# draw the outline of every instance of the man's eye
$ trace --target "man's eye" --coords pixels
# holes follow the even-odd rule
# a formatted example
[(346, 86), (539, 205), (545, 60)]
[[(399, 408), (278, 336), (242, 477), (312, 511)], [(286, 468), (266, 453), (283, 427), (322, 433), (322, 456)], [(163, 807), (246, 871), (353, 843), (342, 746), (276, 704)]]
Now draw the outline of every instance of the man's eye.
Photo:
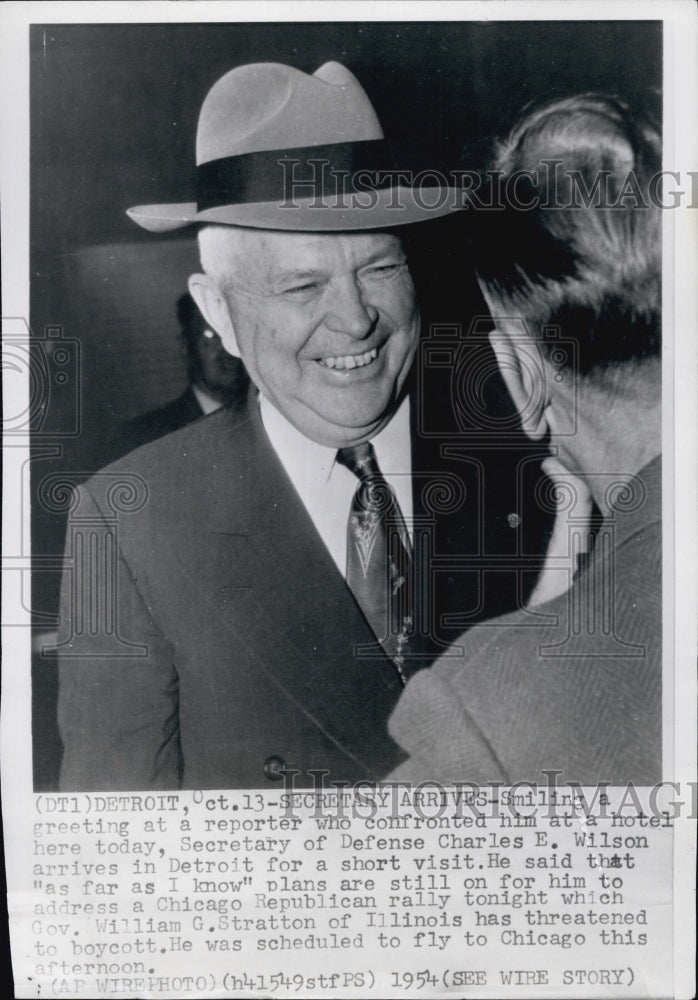
[(293, 286), (284, 290), (283, 294), (290, 297), (300, 298), (304, 296), (309, 295), (315, 292), (319, 286), (316, 282), (309, 282), (301, 285)]
[(366, 273), (366, 277), (373, 277), (380, 278), (389, 277), (401, 271), (406, 266), (402, 263), (392, 263), (390, 264), (378, 265), (368, 269)]

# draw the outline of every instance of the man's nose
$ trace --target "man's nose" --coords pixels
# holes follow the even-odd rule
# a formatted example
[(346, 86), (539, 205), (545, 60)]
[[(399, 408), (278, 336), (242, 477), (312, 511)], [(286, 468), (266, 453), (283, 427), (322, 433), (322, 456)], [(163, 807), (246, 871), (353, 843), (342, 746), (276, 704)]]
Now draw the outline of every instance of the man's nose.
[(338, 284), (333, 291), (331, 305), (326, 320), (326, 324), (331, 330), (345, 334), (357, 339), (364, 339), (369, 336), (375, 327), (378, 317), (378, 310), (370, 302), (366, 301), (364, 293), (356, 279), (348, 279)]

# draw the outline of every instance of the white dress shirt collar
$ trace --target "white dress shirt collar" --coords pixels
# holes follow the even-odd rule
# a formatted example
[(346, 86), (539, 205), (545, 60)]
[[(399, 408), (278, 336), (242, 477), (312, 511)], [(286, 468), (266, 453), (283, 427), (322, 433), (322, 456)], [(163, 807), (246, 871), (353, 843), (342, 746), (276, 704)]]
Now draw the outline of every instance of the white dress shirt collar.
[[(357, 480), (351, 472), (336, 461), (337, 449), (319, 444), (309, 439), (290, 423), (261, 393), (260, 410), (264, 428), (275, 451), (322, 539), (343, 575), (346, 567), (346, 527)], [(389, 422), (371, 441), (380, 470), (394, 490), (408, 530), (411, 535), (412, 504), (410, 420), (409, 399), (405, 398)]]
[(193, 393), (202, 410), (203, 414), (207, 415), (215, 411), (221, 407), (222, 403), (207, 392), (204, 388), (192, 382), (191, 386)]

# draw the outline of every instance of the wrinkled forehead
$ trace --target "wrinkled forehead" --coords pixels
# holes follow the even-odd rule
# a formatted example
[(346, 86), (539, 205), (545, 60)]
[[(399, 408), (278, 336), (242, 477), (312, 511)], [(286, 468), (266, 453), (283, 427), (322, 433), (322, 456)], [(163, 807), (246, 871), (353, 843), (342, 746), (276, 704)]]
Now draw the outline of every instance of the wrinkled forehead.
[(402, 239), (394, 233), (383, 231), (362, 231), (346, 233), (320, 233), (292, 232), (230, 227), (229, 232), (223, 237), (225, 245), (225, 268), (231, 278), (245, 274), (268, 277), (288, 271), (319, 271), (337, 273), (360, 268), (385, 257), (403, 257)]

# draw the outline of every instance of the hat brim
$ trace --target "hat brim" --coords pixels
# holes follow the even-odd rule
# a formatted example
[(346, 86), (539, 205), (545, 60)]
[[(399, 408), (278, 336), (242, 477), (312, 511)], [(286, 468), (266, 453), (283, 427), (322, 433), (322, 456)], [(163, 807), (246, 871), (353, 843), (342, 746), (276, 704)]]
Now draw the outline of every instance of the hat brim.
[(168, 232), (192, 225), (217, 224), (286, 231), (323, 232), (384, 229), (421, 222), (463, 209), (463, 194), (460, 189), (448, 187), (424, 187), (417, 190), (407, 187), (396, 186), (389, 188), (365, 191), (345, 196), (342, 204), (332, 200), (299, 199), (291, 205), (273, 202), (224, 205), (199, 212), (195, 202), (136, 206), (127, 210), (129, 217), (141, 227), (152, 232)]

